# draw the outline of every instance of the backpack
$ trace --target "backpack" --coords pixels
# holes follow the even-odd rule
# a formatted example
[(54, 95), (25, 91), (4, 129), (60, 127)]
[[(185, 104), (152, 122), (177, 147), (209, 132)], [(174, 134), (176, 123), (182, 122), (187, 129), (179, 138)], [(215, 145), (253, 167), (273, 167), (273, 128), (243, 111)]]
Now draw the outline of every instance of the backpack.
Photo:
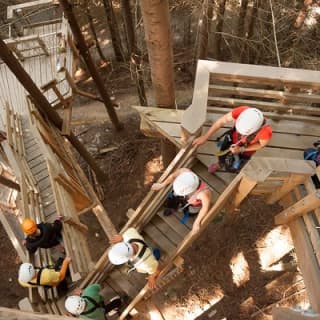
[(311, 160), (315, 162), (316, 166), (319, 166), (320, 164), (320, 150), (318, 149), (312, 148), (308, 148), (304, 150), (304, 159), (307, 160)]

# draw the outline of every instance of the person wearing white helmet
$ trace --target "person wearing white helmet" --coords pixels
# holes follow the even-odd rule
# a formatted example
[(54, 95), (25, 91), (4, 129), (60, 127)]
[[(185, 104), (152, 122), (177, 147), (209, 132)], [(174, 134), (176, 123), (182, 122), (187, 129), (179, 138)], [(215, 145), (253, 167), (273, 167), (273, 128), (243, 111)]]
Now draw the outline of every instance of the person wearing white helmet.
[(111, 315), (110, 312), (117, 313), (122, 303), (121, 298), (117, 296), (113, 298), (106, 304), (102, 295), (100, 294), (101, 288), (99, 284), (91, 284), (83, 290), (76, 288), (72, 293), (72, 295), (67, 297), (65, 301), (65, 307), (68, 312), (74, 316), (86, 319), (105, 320), (107, 314)]
[[(193, 142), (194, 145), (203, 145), (212, 135), (229, 122), (233, 122), (233, 127), (218, 138), (220, 151), (223, 155), (218, 156), (220, 162), (210, 165), (208, 171), (213, 173), (224, 167), (228, 171), (239, 171), (245, 162), (249, 160), (252, 155), (258, 150), (266, 146), (272, 137), (272, 128), (267, 124), (262, 112), (258, 109), (245, 106), (241, 106), (235, 108), (214, 122), (207, 133), (197, 138)], [(239, 164), (235, 165), (235, 159), (238, 159)]]
[(160, 273), (160, 268), (158, 260), (159, 257), (156, 257), (154, 253), (148, 246), (145, 242), (143, 237), (141, 236), (135, 228), (130, 228), (122, 234), (118, 234), (112, 237), (110, 241), (112, 245), (108, 252), (109, 261), (115, 265), (121, 265), (126, 263), (131, 266), (131, 270), (135, 270), (140, 273), (145, 273), (149, 274), (148, 279), (148, 284), (150, 288), (154, 288), (156, 284), (156, 280)]
[(71, 261), (71, 257), (66, 257), (63, 261), (60, 269), (56, 270), (51, 267), (35, 267), (30, 263), (21, 263), (18, 274), (18, 281), (21, 286), (26, 287), (30, 287), (45, 286), (54, 287), (56, 286), (65, 279), (66, 273), (69, 265)]
[[(165, 215), (171, 214), (173, 211), (178, 209), (181, 204), (183, 205), (185, 215), (182, 221), (183, 223), (189, 215), (197, 215), (192, 228), (192, 232), (196, 233), (200, 230), (201, 223), (209, 210), (212, 196), (211, 192), (207, 184), (200, 180), (199, 177), (188, 168), (180, 168), (171, 174), (161, 183), (156, 183), (152, 185), (151, 190), (157, 191), (169, 184), (173, 183), (173, 193), (169, 194), (164, 206), (169, 208), (169, 213), (165, 210)], [(169, 204), (173, 202), (173, 206)]]

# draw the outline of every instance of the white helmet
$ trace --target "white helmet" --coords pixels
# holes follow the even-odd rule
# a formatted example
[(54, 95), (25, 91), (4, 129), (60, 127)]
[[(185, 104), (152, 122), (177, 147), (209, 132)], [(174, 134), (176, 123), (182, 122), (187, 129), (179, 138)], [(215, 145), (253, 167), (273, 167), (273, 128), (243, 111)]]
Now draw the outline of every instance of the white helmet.
[(120, 242), (112, 246), (109, 251), (108, 254), (109, 259), (111, 263), (115, 265), (119, 265), (128, 262), (131, 257), (133, 256), (134, 252), (133, 247), (128, 243), (124, 242)]
[(182, 173), (174, 180), (173, 185), (173, 189), (174, 193), (178, 196), (186, 196), (194, 192), (198, 188), (200, 181), (197, 175), (192, 172), (187, 171), (189, 172), (184, 172)]
[(65, 306), (66, 310), (74, 315), (78, 316), (85, 310), (86, 304), (86, 303), (85, 299), (79, 296), (78, 296), (72, 295), (74, 296), (68, 296), (66, 300), (65, 301)]
[(259, 110), (255, 108), (248, 108), (241, 113), (237, 119), (235, 125), (237, 131), (242, 135), (248, 136), (249, 135), (255, 132), (260, 129), (264, 121), (264, 117), (262, 112)]
[(19, 281), (27, 283), (28, 282), (32, 280), (35, 275), (35, 270), (32, 264), (30, 263), (22, 263), (19, 269), (18, 277)]

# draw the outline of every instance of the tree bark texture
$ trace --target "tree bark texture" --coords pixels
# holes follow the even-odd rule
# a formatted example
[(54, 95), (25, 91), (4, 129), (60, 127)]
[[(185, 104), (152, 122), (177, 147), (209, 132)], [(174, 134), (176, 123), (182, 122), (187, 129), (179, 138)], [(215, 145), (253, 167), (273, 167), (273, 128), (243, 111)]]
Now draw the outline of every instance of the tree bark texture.
[(151, 70), (151, 74), (155, 95), (156, 104), (160, 107), (172, 108), (175, 104), (174, 82), (173, 69), (173, 56), (169, 18), (169, 11), (168, 0), (140, 0), (140, 4), (142, 12), (147, 46)]
[(134, 71), (134, 75), (140, 103), (143, 106), (147, 106), (147, 101), (144, 84), (142, 67), (142, 63), (141, 52), (137, 45), (133, 22), (130, 7), (130, 0), (121, 0), (121, 6), (122, 8), (125, 27), (127, 38), (128, 47), (128, 51), (130, 58), (130, 63), (131, 67)]
[(200, 18), (198, 26), (199, 31), (199, 35), (197, 49), (196, 59), (205, 59), (207, 58), (208, 50), (209, 30), (210, 31), (211, 22), (213, 15), (213, 5), (212, 0), (204, 0), (202, 14), (201, 20)]
[[(8, 48), (0, 36), (0, 57), (16, 77), (29, 94), (33, 102), (40, 113), (48, 117), (51, 122), (61, 131), (63, 122), (59, 115), (52, 107), (46, 98), (25, 70), (17, 59)], [(105, 176), (101, 169), (97, 165), (95, 161), (90, 154), (84, 147), (72, 132), (67, 137), (68, 139), (74, 147), (90, 166), (96, 174), (100, 181), (104, 181)]]
[(240, 56), (240, 62), (243, 63), (252, 63), (252, 60), (253, 52), (249, 44), (250, 38), (251, 40), (254, 34), (254, 28), (256, 24), (256, 19), (258, 14), (259, 0), (254, 0), (253, 6), (251, 12), (249, 19), (248, 32), (247, 32), (245, 45), (242, 50)]
[(119, 121), (117, 115), (115, 111), (112, 103), (104, 85), (102, 78), (97, 70), (86, 44), (76, 19), (73, 12), (71, 4), (66, 0), (59, 0), (61, 5), (68, 20), (78, 48), (80, 53), (82, 56), (95, 83), (102, 99), (104, 103), (108, 114), (113, 124), (118, 131), (123, 128), (122, 124)]
[(121, 43), (121, 39), (117, 22), (114, 13), (112, 3), (112, 1), (108, 0), (103, 0), (103, 4), (105, 9), (108, 26), (109, 26), (110, 34), (115, 55), (116, 60), (119, 61), (125, 61), (125, 57)]
[(86, 1), (84, 5), (84, 9), (86, 13), (87, 18), (89, 23), (90, 29), (95, 41), (96, 47), (99, 55), (102, 61), (106, 62), (107, 60), (101, 48), (94, 25), (93, 18), (90, 11), (89, 5), (90, 4)]
[(226, 2), (228, 0), (218, 0), (218, 6), (219, 4), (218, 12), (216, 28), (216, 33), (214, 39), (214, 51), (213, 49), (214, 54), (214, 58), (220, 60), (221, 56), (221, 43), (222, 37), (221, 33), (223, 29), (224, 17), (225, 8)]

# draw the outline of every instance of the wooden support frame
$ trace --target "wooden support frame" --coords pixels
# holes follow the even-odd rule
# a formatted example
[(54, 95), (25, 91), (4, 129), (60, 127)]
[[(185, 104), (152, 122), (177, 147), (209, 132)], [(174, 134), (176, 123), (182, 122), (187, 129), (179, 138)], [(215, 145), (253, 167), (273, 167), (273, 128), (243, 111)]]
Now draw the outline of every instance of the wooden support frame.
[(266, 203), (268, 204), (272, 204), (282, 198), (291, 191), (298, 185), (304, 182), (308, 177), (307, 175), (291, 174), (286, 180), (282, 186), (278, 188), (266, 199)]
[(317, 190), (303, 198), (291, 206), (284, 210), (276, 216), (275, 217), (275, 224), (285, 224), (298, 217), (301, 216), (306, 213), (320, 207), (320, 190)]

